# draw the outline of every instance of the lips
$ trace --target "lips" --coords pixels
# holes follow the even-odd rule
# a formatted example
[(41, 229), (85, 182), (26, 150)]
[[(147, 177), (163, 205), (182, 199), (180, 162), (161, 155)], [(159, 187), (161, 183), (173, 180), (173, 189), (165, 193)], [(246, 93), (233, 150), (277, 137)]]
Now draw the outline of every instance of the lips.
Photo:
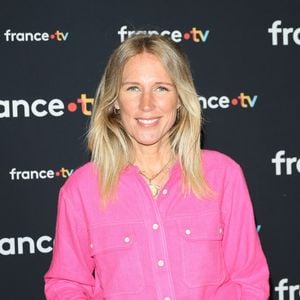
[(138, 123), (144, 126), (151, 126), (156, 124), (157, 123), (158, 123), (159, 118), (153, 118), (149, 119), (151, 118), (146, 119), (142, 118), (138, 118), (136, 119)]

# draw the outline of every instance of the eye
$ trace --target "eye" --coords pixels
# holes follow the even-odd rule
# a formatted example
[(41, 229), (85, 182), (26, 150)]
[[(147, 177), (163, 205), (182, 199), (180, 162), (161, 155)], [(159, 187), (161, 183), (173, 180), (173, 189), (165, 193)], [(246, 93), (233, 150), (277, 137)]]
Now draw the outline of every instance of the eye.
[(126, 90), (129, 91), (134, 92), (138, 92), (139, 90), (140, 89), (136, 86), (129, 86), (129, 88), (128, 86)]
[(159, 92), (165, 92), (170, 90), (166, 87), (164, 86), (158, 86), (157, 89)]

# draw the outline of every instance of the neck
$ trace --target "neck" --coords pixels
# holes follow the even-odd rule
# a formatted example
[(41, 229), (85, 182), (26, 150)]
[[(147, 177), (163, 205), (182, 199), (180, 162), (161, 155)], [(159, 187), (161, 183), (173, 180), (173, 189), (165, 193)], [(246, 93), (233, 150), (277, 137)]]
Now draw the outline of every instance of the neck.
[(154, 145), (138, 145), (138, 147), (134, 147), (135, 149), (135, 157), (134, 164), (138, 166), (140, 170), (144, 171), (145, 173), (150, 175), (159, 172), (163, 166), (167, 164), (172, 158), (173, 154), (169, 142), (164, 144)]

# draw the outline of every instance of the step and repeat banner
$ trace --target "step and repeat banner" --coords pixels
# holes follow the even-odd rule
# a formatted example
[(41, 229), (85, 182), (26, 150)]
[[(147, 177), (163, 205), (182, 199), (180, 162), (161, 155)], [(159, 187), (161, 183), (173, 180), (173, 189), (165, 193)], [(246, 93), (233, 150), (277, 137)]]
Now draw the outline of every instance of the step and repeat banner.
[(300, 4), (299, 0), (285, 1), (148, 1), (94, 1), (9, 1), (0, 3), (0, 123), (1, 133), (0, 244), (0, 266), (1, 300), (43, 300), (43, 276), (48, 268), (52, 254), (58, 191), (75, 169), (90, 159), (86, 146), (86, 133), (93, 104), (95, 91), (111, 51), (129, 36), (141, 31), (168, 36), (184, 48), (189, 57), (205, 119), (203, 144), (204, 148), (219, 150), (237, 160), (244, 170), (254, 205), (257, 227), (270, 268), (271, 300), (300, 300), (300, 227), (299, 223), (300, 201), (300, 139)]

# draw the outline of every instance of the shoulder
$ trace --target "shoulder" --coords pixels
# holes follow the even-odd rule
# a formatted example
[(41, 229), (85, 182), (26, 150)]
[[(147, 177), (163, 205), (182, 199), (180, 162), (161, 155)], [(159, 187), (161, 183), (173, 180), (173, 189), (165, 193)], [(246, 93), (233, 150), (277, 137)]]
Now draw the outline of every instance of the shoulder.
[(227, 155), (217, 151), (207, 150), (201, 150), (201, 158), (203, 169), (204, 175), (207, 181), (217, 190), (223, 189), (223, 187), (233, 185), (237, 182), (244, 178), (243, 172), (240, 166), (237, 162)]
[(239, 169), (240, 167), (238, 163), (230, 157), (227, 155), (217, 151), (213, 150), (208, 150), (205, 149), (201, 150), (201, 159), (205, 170), (206, 169), (219, 169), (217, 170), (224, 169)]
[(232, 205), (237, 205), (249, 200), (249, 194), (247, 185), (243, 171), (239, 164), (229, 156), (217, 151), (202, 150), (202, 160), (204, 175), (207, 181), (213, 192), (222, 203), (222, 209), (224, 213), (230, 212)]
[(97, 202), (99, 198), (98, 187), (98, 178), (96, 168), (93, 163), (89, 162), (76, 169), (72, 174), (66, 181), (60, 190), (59, 197), (59, 206), (67, 206), (69, 210), (76, 211), (79, 213), (84, 210), (85, 211), (89, 211), (93, 210), (93, 204)]
[(80, 190), (89, 190), (87, 189), (93, 190), (97, 184), (97, 172), (96, 168), (93, 163), (89, 162), (88, 162), (75, 170), (63, 185), (62, 190), (68, 193), (75, 190), (79, 191)]

